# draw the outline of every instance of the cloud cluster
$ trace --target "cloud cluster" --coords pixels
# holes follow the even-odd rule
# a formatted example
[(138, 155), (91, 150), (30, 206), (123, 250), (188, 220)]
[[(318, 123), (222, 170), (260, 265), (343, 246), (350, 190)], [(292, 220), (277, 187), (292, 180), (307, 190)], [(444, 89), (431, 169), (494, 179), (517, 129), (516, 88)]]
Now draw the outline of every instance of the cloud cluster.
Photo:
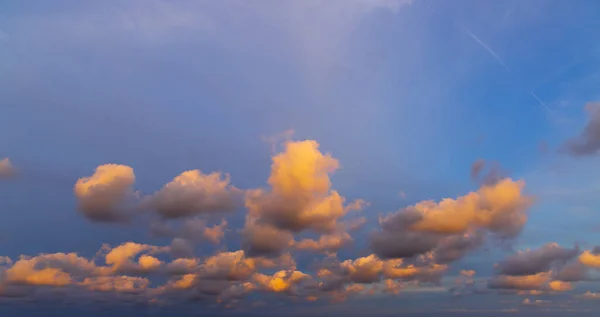
[[(205, 174), (198, 170), (183, 172), (152, 195), (144, 196), (134, 189), (135, 177), (132, 167), (114, 164), (100, 165), (92, 175), (77, 180), (74, 190), (81, 214), (93, 222), (126, 222), (141, 214), (148, 215), (153, 224), (151, 230), (155, 236), (172, 239), (169, 245), (161, 246), (129, 242), (113, 247), (106, 245), (91, 259), (72, 253), (41, 254), (33, 257), (23, 256), (14, 261), (7, 257), (0, 257), (0, 297), (34, 296), (40, 287), (119, 296), (132, 296), (146, 300), (212, 300), (227, 306), (242, 302), (257, 293), (315, 301), (323, 300), (338, 301), (351, 297), (378, 294), (401, 294), (402, 290), (429, 285), (441, 285), (452, 265), (486, 243), (487, 239), (513, 239), (520, 233), (527, 220), (527, 213), (534, 200), (523, 193), (525, 181), (499, 177), (485, 177), (477, 190), (456, 198), (447, 198), (440, 201), (421, 201), (379, 219), (379, 227), (369, 235), (368, 255), (354, 258), (338, 258), (338, 253), (354, 241), (352, 234), (366, 222), (365, 217), (351, 217), (351, 211), (359, 211), (370, 205), (360, 198), (350, 203), (332, 187), (330, 176), (341, 164), (330, 154), (321, 152), (316, 141), (286, 141), (282, 151), (273, 156), (268, 188), (238, 189), (231, 184), (229, 175), (216, 172)], [(487, 282), (487, 289), (517, 292), (564, 292), (572, 290), (577, 282), (590, 279), (590, 270), (600, 269), (600, 256), (596, 248), (582, 252), (578, 247), (567, 248), (551, 243), (534, 250), (519, 251), (495, 265), (496, 275)], [(451, 293), (458, 294), (482, 292), (472, 270), (462, 270)], [(246, 208), (244, 227), (229, 229), (225, 214), (241, 209), (242, 205)], [(226, 231), (240, 233), (240, 250), (228, 251), (228, 244), (223, 244)], [(320, 254), (321, 258), (300, 269), (295, 258), (296, 253)], [(206, 243), (221, 246), (215, 254), (200, 257), (196, 252)], [(475, 165), (473, 175), (477, 178), (486, 164)]]

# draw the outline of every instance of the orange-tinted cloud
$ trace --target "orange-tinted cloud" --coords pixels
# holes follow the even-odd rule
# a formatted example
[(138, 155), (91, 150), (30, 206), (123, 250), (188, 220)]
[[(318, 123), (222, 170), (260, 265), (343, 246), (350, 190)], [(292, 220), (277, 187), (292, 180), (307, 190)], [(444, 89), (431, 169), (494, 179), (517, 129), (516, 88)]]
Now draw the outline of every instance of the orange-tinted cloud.
[(132, 201), (136, 196), (132, 187), (135, 181), (135, 177), (133, 169), (129, 166), (112, 164), (98, 166), (92, 176), (80, 178), (76, 183), (74, 189), (75, 194), (78, 201), (78, 209), (88, 220), (103, 222), (121, 222), (128, 221), (134, 208)]
[(16, 174), (16, 170), (12, 164), (9, 158), (4, 158), (0, 160), (0, 179), (14, 176)]
[(262, 189), (249, 190), (246, 194), (246, 205), (249, 213), (247, 217), (244, 233), (245, 241), (245, 249), (252, 254), (276, 254), (291, 246), (292, 238), (291, 234), (307, 230), (319, 233), (330, 233), (338, 228), (338, 222), (349, 210), (359, 208), (364, 205), (363, 201), (344, 206), (344, 198), (336, 191), (331, 189), (329, 174), (335, 171), (339, 166), (339, 162), (330, 155), (321, 153), (317, 141), (308, 141), (286, 142), (284, 151), (274, 156), (268, 183), (271, 187), (270, 191)]
[(460, 197), (456, 199), (444, 199), (438, 203), (431, 201), (423, 201), (380, 219), (381, 231), (374, 234), (371, 238), (371, 243), (375, 253), (384, 258), (405, 258), (433, 251), (437, 248), (437, 255), (440, 261), (451, 262), (461, 257), (468, 251), (480, 245), (483, 241), (483, 237), (477, 232), (483, 230), (502, 238), (513, 238), (521, 231), (527, 219), (527, 209), (532, 203), (532, 198), (524, 195), (522, 191), (524, 185), (524, 181), (514, 181), (508, 178), (491, 185), (483, 185), (479, 190)]
[(600, 254), (595, 254), (590, 251), (584, 251), (579, 257), (579, 261), (586, 266), (594, 268), (600, 268)]
[(253, 276), (253, 280), (264, 289), (273, 292), (284, 292), (288, 291), (296, 284), (304, 279), (310, 278), (310, 276), (299, 271), (291, 270), (287, 271), (283, 270), (275, 273), (271, 276), (259, 273), (258, 273)]

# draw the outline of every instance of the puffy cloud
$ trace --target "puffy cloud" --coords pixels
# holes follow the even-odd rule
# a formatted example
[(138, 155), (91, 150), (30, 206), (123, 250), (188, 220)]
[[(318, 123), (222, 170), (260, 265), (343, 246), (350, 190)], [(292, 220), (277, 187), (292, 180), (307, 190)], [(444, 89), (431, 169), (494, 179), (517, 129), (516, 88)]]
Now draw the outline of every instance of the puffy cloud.
[(556, 281), (551, 281), (548, 285), (550, 290), (556, 292), (563, 292), (572, 290), (573, 288), (572, 284), (569, 282), (567, 282), (555, 280)]
[(566, 141), (563, 145), (563, 149), (573, 156), (583, 156), (596, 154), (600, 149), (600, 101), (586, 104), (586, 111), (588, 112), (589, 120), (579, 135)]
[(169, 274), (178, 275), (190, 274), (199, 271), (200, 263), (198, 259), (183, 258), (179, 258), (174, 260), (166, 265), (166, 270)]
[(6, 256), (0, 256), (0, 266), (7, 265), (11, 265), (13, 262), (11, 258)]
[(7, 282), (15, 284), (40, 285), (53, 286), (65, 286), (72, 283), (72, 279), (70, 274), (58, 268), (47, 267), (45, 268), (41, 268), (37, 266), (38, 262), (38, 258), (26, 258), (24, 257), (19, 260), (10, 268), (6, 270), (6, 278)]
[(15, 175), (16, 171), (9, 158), (5, 158), (0, 160), (0, 179), (5, 178), (11, 177), (11, 176)]
[(121, 222), (128, 221), (134, 208), (132, 200), (137, 196), (132, 187), (135, 181), (135, 177), (133, 169), (129, 166), (112, 164), (98, 166), (92, 176), (80, 178), (76, 183), (74, 189), (75, 194), (78, 200), (78, 209), (89, 220), (101, 222)]
[(249, 256), (275, 256), (281, 254), (286, 248), (291, 247), (294, 243), (293, 234), (289, 231), (277, 229), (273, 225), (256, 223), (254, 219), (247, 219), (245, 226), (242, 232), (242, 247)]
[[(339, 228), (338, 220), (350, 210), (361, 208), (365, 205), (363, 201), (352, 203), (348, 206), (344, 206), (344, 198), (336, 191), (331, 189), (329, 174), (335, 171), (339, 166), (339, 162), (329, 154), (324, 154), (319, 151), (319, 145), (316, 141), (306, 140), (307, 141), (286, 142), (284, 151), (274, 156), (271, 168), (271, 174), (268, 180), (271, 190), (257, 189), (246, 191), (245, 204), (249, 211), (244, 232), (245, 248), (249, 253), (258, 254), (277, 254), (291, 245), (292, 233), (296, 233), (306, 230), (311, 230), (318, 233), (331, 233)], [(273, 242), (276, 238), (280, 238), (277, 243)]]
[(241, 192), (230, 184), (230, 179), (229, 175), (223, 175), (217, 171), (210, 174), (204, 174), (198, 170), (191, 170), (184, 172), (175, 178), (152, 196), (148, 198), (147, 206), (156, 209), (159, 215), (165, 218), (180, 218), (203, 214), (231, 211), (235, 209), (237, 205), (237, 197)]
[(438, 241), (437, 245), (429, 255), (434, 258), (437, 263), (450, 263), (460, 259), (466, 255), (469, 252), (481, 246), (484, 241), (484, 235), (480, 232), (477, 231), (473, 232), (469, 232), (462, 234), (452, 235), (443, 238)]
[(579, 257), (579, 261), (586, 266), (594, 268), (600, 268), (600, 254), (596, 254), (591, 252), (592, 251), (584, 251)]
[(148, 255), (143, 255), (141, 256), (140, 256), (138, 261), (140, 268), (144, 271), (152, 271), (158, 268), (162, 265), (161, 261), (155, 257)]
[(354, 260), (347, 260), (341, 263), (340, 267), (348, 274), (351, 281), (358, 283), (373, 283), (379, 281), (381, 273), (383, 269), (383, 262), (377, 256), (373, 255), (368, 255), (370, 256), (358, 258)]
[(248, 279), (256, 270), (256, 262), (254, 259), (245, 257), (244, 251), (241, 250), (233, 252), (222, 252), (210, 257), (205, 260), (200, 269), (199, 273), (203, 278), (218, 279), (236, 281), (240, 281)]
[(137, 264), (132, 259), (143, 252), (155, 253), (166, 252), (170, 249), (167, 247), (160, 247), (144, 244), (140, 244), (132, 242), (128, 242), (111, 249), (108, 245), (103, 246), (103, 250), (108, 251), (108, 252), (105, 256), (105, 261), (108, 266), (109, 264), (114, 272), (148, 272), (157, 268), (162, 264), (159, 260), (151, 256), (144, 254), (140, 256)]
[(299, 271), (286, 270), (282, 270), (275, 273), (271, 276), (263, 274), (258, 273), (253, 276), (253, 280), (260, 286), (264, 289), (269, 291), (278, 293), (290, 291), (292, 287), (301, 281), (305, 279), (310, 278), (310, 276)]
[(416, 230), (449, 234), (466, 232), (470, 227), (483, 228), (504, 237), (513, 237), (520, 232), (527, 219), (525, 212), (532, 202), (531, 198), (523, 196), (522, 191), (525, 182), (505, 179), (496, 184), (482, 187), (476, 192), (470, 193), (457, 199), (445, 199), (438, 203), (431, 201), (425, 201), (412, 206), (422, 217), (410, 227)]
[(549, 282), (550, 282), (551, 276), (549, 272), (543, 272), (538, 274), (517, 276), (503, 275), (498, 276), (488, 281), (488, 287), (492, 289), (499, 289), (522, 290), (539, 290)]
[(535, 250), (520, 251), (496, 265), (496, 268), (500, 274), (509, 275), (530, 275), (549, 271), (552, 267), (553, 264), (563, 264), (579, 255), (579, 248), (576, 247), (572, 249), (564, 248), (555, 243), (549, 243)]
[[(531, 198), (523, 195), (522, 190), (524, 186), (524, 181), (515, 181), (507, 178), (490, 185), (483, 185), (477, 192), (473, 192), (455, 199), (444, 199), (438, 203), (431, 201), (423, 201), (380, 219), (381, 231), (374, 234), (371, 238), (371, 244), (375, 253), (384, 258), (406, 258), (431, 251), (440, 246), (439, 256), (447, 261), (455, 260), (469, 250), (479, 245), (483, 237), (473, 231), (484, 230), (491, 233), (500, 238), (513, 238), (520, 232), (527, 219), (526, 211), (532, 202)], [(453, 235), (462, 235), (452, 238), (448, 237)], [(446, 247), (439, 244), (445, 241)]]
[(50, 286), (65, 286), (71, 284), (75, 278), (79, 278), (92, 275), (99, 275), (108, 273), (104, 268), (98, 267), (91, 261), (79, 256), (75, 253), (55, 253), (53, 254), (43, 254), (33, 257), (29, 257), (23, 256), (10, 267), (5, 272), (7, 282), (14, 284), (43, 285)]
[(352, 237), (348, 233), (344, 232), (330, 234), (322, 235), (318, 240), (310, 239), (304, 239), (294, 244), (295, 248), (302, 250), (324, 251), (327, 252), (336, 252), (343, 247), (353, 241)]
[(438, 283), (443, 275), (448, 269), (448, 265), (434, 263), (422, 266), (417, 266), (413, 264), (406, 264), (404, 260), (400, 259), (390, 260), (384, 262), (383, 269), (383, 273), (385, 277), (393, 279), (400, 279), (409, 281), (412, 280), (417, 280), (423, 282), (427, 282)]

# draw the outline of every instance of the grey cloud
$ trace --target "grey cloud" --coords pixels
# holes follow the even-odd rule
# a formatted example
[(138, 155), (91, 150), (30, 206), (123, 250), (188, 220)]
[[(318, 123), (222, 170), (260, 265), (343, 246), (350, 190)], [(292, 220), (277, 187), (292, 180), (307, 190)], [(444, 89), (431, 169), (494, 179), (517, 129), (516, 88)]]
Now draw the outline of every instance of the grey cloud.
[(182, 173), (167, 184), (163, 188), (147, 199), (145, 207), (154, 208), (162, 218), (180, 218), (203, 214), (232, 211), (239, 205), (241, 197), (241, 191), (230, 185), (230, 180), (229, 176), (216, 172), (209, 174), (204, 174), (198, 170), (191, 170)]
[(561, 149), (574, 156), (585, 156), (597, 154), (600, 149), (600, 102), (593, 102), (586, 105), (586, 109), (588, 112), (589, 120), (579, 135), (568, 140), (563, 145)]
[(554, 264), (563, 264), (577, 256), (580, 252), (578, 247), (571, 249), (561, 247), (557, 244), (553, 243), (549, 243), (540, 248), (533, 250), (522, 251), (511, 256), (498, 264), (496, 268), (500, 274), (522, 276), (536, 274), (542, 272), (546, 272), (550, 270)]
[(384, 259), (399, 258), (408, 258), (425, 253), (434, 249), (441, 238), (441, 236), (433, 233), (409, 232), (394, 232), (385, 231), (374, 233), (371, 237), (371, 246), (376, 255)]

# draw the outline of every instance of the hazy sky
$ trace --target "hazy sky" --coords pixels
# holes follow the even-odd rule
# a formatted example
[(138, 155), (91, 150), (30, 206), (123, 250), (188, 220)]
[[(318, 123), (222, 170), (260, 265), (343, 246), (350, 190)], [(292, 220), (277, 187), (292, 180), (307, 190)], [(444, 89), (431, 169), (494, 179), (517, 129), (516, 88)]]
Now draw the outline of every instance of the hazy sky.
[(196, 315), (289, 316), (466, 316), (558, 316), (600, 313), (600, 218), (597, 209), (600, 204), (600, 3), (593, 0), (255, 0), (106, 0), (0, 1), (0, 310), (16, 316), (191, 316)]

